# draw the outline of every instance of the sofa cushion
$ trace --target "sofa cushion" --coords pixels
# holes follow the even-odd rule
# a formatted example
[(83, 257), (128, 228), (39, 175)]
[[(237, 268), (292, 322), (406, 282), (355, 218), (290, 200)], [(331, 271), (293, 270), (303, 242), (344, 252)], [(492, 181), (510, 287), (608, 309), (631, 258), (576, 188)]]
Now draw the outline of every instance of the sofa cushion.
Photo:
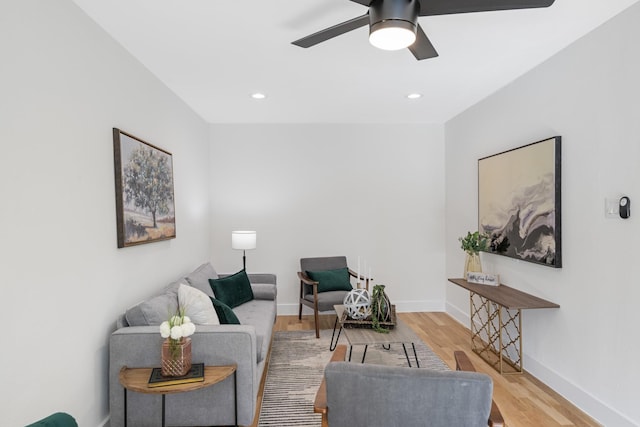
[(213, 291), (215, 298), (223, 302), (230, 307), (233, 308), (250, 301), (254, 299), (253, 293), (249, 279), (244, 269), (237, 273), (223, 278), (209, 280), (210, 286)]
[(220, 324), (217, 314), (209, 297), (203, 292), (191, 286), (180, 284), (178, 291), (178, 301), (179, 307), (185, 310), (184, 314), (189, 317), (192, 322), (197, 325), (216, 325)]
[(348, 268), (339, 268), (341, 269), (318, 271), (308, 271), (306, 272), (310, 279), (318, 282), (318, 292), (336, 291), (343, 290), (349, 291), (353, 289), (350, 283)]
[(223, 302), (219, 300), (214, 298), (210, 298), (210, 299), (217, 314), (220, 324), (240, 324), (239, 320), (231, 308)]
[(218, 275), (211, 264), (212, 263), (204, 263), (195, 270), (188, 275), (186, 277), (187, 282), (192, 286), (202, 291), (210, 297), (214, 297), (211, 287), (209, 283), (209, 279), (217, 279)]
[(168, 320), (171, 315), (175, 314), (178, 308), (178, 289), (181, 282), (174, 282), (166, 287), (163, 293), (142, 302), (128, 309), (125, 314), (126, 322), (131, 326), (137, 326), (160, 325), (163, 321)]
[(255, 326), (257, 346), (257, 361), (260, 362), (267, 356), (269, 349), (273, 327), (276, 317), (277, 308), (273, 301), (256, 299), (235, 308), (234, 312), (242, 324)]

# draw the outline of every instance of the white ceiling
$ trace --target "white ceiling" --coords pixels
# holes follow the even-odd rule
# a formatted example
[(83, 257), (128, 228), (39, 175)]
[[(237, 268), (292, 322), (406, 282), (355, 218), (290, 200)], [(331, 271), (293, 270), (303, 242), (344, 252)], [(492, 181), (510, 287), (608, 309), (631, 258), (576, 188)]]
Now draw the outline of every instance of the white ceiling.
[[(422, 17), (419, 22), (439, 53), (438, 58), (419, 61), (407, 50), (391, 52), (376, 49), (368, 43), (368, 28), (364, 27), (307, 49), (291, 45), (292, 41), (327, 27), (366, 13), (365, 6), (346, 0), (73, 0), (79, 6), (205, 120), (216, 123), (443, 123), (505, 85), (639, 0), (558, 0), (549, 8)], [(255, 100), (249, 95), (258, 91), (266, 93), (267, 99)], [(414, 92), (422, 93), (422, 98), (410, 101), (405, 95)]]

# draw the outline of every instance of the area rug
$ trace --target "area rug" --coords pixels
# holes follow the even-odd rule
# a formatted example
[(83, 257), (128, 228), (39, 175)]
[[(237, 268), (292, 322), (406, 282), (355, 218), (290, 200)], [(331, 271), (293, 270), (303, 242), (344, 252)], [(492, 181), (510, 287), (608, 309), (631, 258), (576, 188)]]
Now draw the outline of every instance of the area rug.
[[(315, 331), (283, 331), (275, 333), (273, 341), (259, 418), (258, 427), (321, 427), (321, 415), (313, 413), (313, 405), (317, 390), (321, 382), (325, 366), (330, 360), (332, 354), (329, 349), (332, 330), (321, 330), (320, 339), (315, 339)], [(407, 366), (405, 355), (401, 345), (392, 345), (388, 351), (379, 346), (370, 346), (367, 351), (365, 362), (393, 366)], [(416, 342), (416, 351), (421, 368), (440, 370), (449, 370), (448, 366), (427, 346), (421, 342)], [(353, 363), (360, 363), (364, 347), (356, 346), (353, 350), (352, 359)], [(412, 366), (415, 366), (412, 349), (408, 345)], [(346, 338), (340, 337), (340, 344), (347, 344)]]

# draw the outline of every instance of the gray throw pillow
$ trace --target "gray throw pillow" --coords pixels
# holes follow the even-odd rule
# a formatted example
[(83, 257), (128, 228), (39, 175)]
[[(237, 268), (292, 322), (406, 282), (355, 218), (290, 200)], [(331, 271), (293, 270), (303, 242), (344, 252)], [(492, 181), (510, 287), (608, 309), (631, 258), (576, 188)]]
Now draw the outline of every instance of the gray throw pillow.
[(218, 279), (218, 275), (211, 264), (212, 263), (204, 263), (195, 270), (188, 275), (186, 277), (187, 282), (192, 286), (200, 290), (210, 297), (214, 297), (214, 294), (209, 283), (209, 279)]
[(175, 314), (178, 308), (178, 290), (179, 282), (175, 282), (166, 287), (164, 293), (151, 298), (140, 303), (133, 307), (129, 308), (126, 312), (125, 317), (129, 326), (137, 326), (160, 325), (163, 321), (168, 320), (171, 315)]

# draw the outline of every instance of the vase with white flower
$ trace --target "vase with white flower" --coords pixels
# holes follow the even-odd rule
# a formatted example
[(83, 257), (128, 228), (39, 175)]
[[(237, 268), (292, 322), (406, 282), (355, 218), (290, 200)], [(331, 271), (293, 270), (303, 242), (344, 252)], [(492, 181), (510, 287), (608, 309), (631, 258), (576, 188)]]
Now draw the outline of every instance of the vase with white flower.
[(162, 345), (162, 351), (161, 370), (163, 376), (181, 376), (186, 374), (191, 368), (191, 338), (189, 338), (195, 331), (195, 326), (191, 321), (189, 317), (185, 315), (185, 310), (182, 306), (175, 315), (171, 316), (169, 320), (161, 323), (160, 328), (161, 336), (165, 339)]

